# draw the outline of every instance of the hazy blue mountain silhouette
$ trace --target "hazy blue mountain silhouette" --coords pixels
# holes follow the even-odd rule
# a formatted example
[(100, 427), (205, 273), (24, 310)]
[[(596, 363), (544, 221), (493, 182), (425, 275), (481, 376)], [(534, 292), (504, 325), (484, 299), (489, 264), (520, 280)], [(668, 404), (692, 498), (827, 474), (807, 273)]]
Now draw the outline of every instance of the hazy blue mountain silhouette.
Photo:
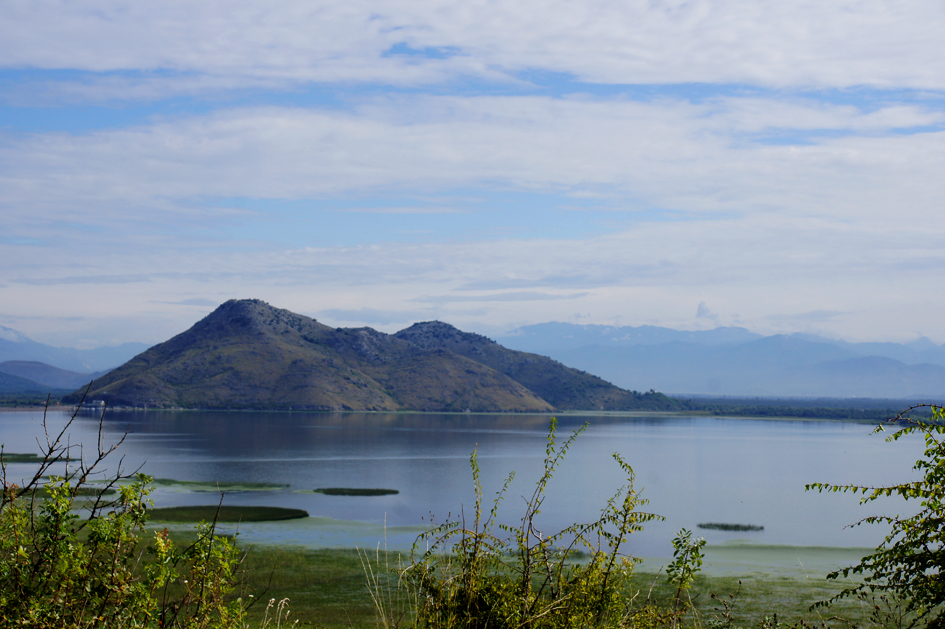
[(52, 346), (33, 341), (13, 329), (0, 326), (0, 362), (11, 361), (37, 361), (64, 370), (82, 373), (100, 372), (117, 367), (149, 348), (148, 344), (131, 342), (119, 345), (85, 350)]
[(939, 398), (945, 396), (945, 349), (924, 337), (909, 343), (853, 343), (804, 334), (762, 336), (741, 328), (726, 327), (703, 331), (682, 331), (654, 326), (625, 327), (546, 323), (523, 327), (496, 340), (507, 347), (544, 354), (569, 365), (595, 373), (619, 386), (659, 390), (678, 395), (698, 395), (835, 397)]

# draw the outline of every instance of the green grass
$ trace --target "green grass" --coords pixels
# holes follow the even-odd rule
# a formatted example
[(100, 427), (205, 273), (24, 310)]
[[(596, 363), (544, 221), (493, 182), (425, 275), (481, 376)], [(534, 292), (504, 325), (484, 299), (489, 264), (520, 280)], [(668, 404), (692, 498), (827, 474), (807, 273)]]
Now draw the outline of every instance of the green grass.
[[(249, 626), (258, 626), (270, 598), (289, 598), (290, 621), (298, 619), (305, 626), (348, 628), (377, 627), (375, 609), (371, 599), (362, 562), (356, 550), (314, 550), (269, 546), (259, 546), (249, 550), (243, 566), (246, 570), (244, 583), (247, 592), (252, 592), (259, 601), (249, 611)], [(382, 552), (380, 558), (387, 559)], [(391, 561), (397, 561), (392, 554)]]
[[(303, 624), (342, 629), (378, 626), (367, 582), (365, 568), (356, 550), (316, 550), (265, 545), (250, 548), (244, 563), (246, 592), (253, 593), (261, 601), (250, 612), (251, 620), (260, 618), (269, 599), (290, 598), (291, 619), (300, 619)], [(733, 627), (757, 627), (767, 617), (777, 616), (779, 621), (788, 624), (802, 621), (847, 627), (847, 623), (828, 619), (838, 617), (861, 626), (867, 625), (869, 608), (860, 601), (848, 601), (818, 613), (809, 611), (810, 605), (836, 594), (844, 585), (823, 578), (779, 577), (760, 574), (747, 574), (741, 577), (698, 576), (689, 594), (695, 610), (680, 627), (706, 626), (711, 619), (724, 620), (725, 609), (722, 600), (729, 604)], [(633, 607), (638, 608), (647, 601), (671, 607), (676, 588), (667, 584), (665, 575), (641, 572), (632, 575), (629, 597), (633, 597)], [(398, 571), (408, 560), (403, 554), (372, 551), (365, 554), (374, 574), (394, 585), (397, 581)], [(403, 598), (394, 598), (394, 608), (404, 608)]]
[(321, 488), (313, 490), (313, 493), (336, 496), (371, 496), (394, 495), (399, 493), (399, 490), (392, 489), (372, 488), (343, 488), (336, 487), (332, 488)]
[(276, 507), (258, 506), (230, 506), (202, 505), (200, 506), (189, 506), (158, 508), (153, 508), (148, 510), (149, 521), (162, 522), (194, 523), (202, 521), (210, 522), (215, 519), (219, 522), (252, 522), (277, 521), (310, 517), (305, 510)]
[[(821, 578), (813, 578), (774, 576), (755, 573), (739, 577), (697, 576), (692, 588), (687, 595), (693, 601), (693, 609), (686, 624), (704, 626), (709, 620), (724, 620), (727, 604), (733, 627), (757, 627), (767, 618), (777, 615), (778, 621), (788, 625), (802, 621), (809, 624), (826, 622), (829, 626), (848, 627), (850, 623), (866, 626), (870, 608), (859, 600), (847, 600), (825, 609), (811, 611), (810, 606), (817, 602), (831, 597), (843, 589), (843, 584)], [(668, 584), (664, 574), (640, 573), (632, 576), (633, 587), (638, 591), (637, 599), (640, 603), (648, 597), (662, 606), (671, 606), (677, 588)]]

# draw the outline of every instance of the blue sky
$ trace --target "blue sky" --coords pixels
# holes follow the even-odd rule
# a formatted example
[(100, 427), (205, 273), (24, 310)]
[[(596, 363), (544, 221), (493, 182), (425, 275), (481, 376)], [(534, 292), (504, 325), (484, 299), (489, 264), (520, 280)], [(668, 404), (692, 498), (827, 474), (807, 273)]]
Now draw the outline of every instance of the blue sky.
[(186, 328), (227, 298), (256, 297), (337, 326), (371, 325), (389, 331), (434, 318), (488, 334), (549, 320), (622, 325), (654, 324), (690, 330), (736, 324), (763, 333), (807, 332), (852, 340), (911, 340), (922, 334), (945, 343), (942, 236), (945, 231), (945, 57), (940, 53), (945, 11), (941, 2), (642, 2), (346, 1), (213, 4), (11, 0), (0, 5), (0, 324), (52, 345), (87, 347), (130, 341), (158, 342)]

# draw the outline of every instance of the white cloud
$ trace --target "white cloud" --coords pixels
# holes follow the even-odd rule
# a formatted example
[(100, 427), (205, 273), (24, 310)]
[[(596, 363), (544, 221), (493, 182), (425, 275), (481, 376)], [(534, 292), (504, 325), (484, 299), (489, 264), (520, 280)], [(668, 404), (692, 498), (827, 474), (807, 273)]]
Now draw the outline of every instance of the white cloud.
[[(236, 77), (250, 85), (259, 81), (294, 83), (313, 81), (412, 84), (440, 82), (463, 76), (496, 77), (529, 69), (572, 74), (584, 81), (628, 84), (715, 83), (815, 87), (875, 86), (938, 89), (945, 87), (945, 60), (940, 53), (941, 32), (945, 31), (945, 6), (934, 0), (903, 3), (890, 0), (785, 3), (772, 0), (626, 2), (618, 0), (500, 2), (480, 0), (459, 3), (442, 0), (351, 0), (314, 3), (295, 1), (264, 4), (242, 0), (221, 4), (175, 1), (130, 4), (116, 1), (10, 0), (0, 5), (0, 64), (7, 67), (64, 68), (101, 72), (129, 70), (170, 72), (167, 83), (189, 83), (196, 74), (211, 88), (223, 77)], [(448, 50), (440, 58), (383, 54), (399, 42), (418, 50)]]
[(707, 303), (703, 301), (698, 304), (696, 312), (696, 319), (706, 319), (714, 323), (718, 324), (719, 320), (719, 316), (708, 308)]
[[(0, 183), (6, 215), (12, 224), (41, 217), (85, 223), (127, 221), (172, 225), (180, 221), (240, 221), (256, 212), (206, 205), (200, 200), (236, 197), (288, 199), (323, 198), (340, 194), (437, 192), (461, 187), (506, 188), (574, 193), (608, 193), (632, 211), (657, 207), (690, 213), (786, 211), (795, 216), (815, 216), (861, 220), (885, 219), (893, 210), (900, 218), (936, 221), (944, 185), (939, 175), (945, 168), (945, 146), (940, 132), (893, 134), (895, 127), (941, 121), (940, 113), (913, 106), (895, 106), (872, 112), (800, 102), (788, 104), (730, 99), (697, 105), (684, 102), (495, 97), (422, 97), (382, 99), (354, 113), (284, 108), (238, 109), (135, 128), (75, 135), (55, 133), (6, 139), (0, 147)], [(869, 134), (821, 138), (809, 145), (770, 145), (743, 134), (747, 131), (761, 133), (768, 129), (843, 131), (867, 129)], [(410, 205), (386, 211), (419, 211)]]

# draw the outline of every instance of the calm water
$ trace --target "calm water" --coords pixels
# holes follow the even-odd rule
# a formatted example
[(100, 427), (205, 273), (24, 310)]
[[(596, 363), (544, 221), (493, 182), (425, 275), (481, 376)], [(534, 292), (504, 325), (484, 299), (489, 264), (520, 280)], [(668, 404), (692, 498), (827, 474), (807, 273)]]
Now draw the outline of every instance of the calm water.
[[(192, 412), (109, 412), (105, 422), (106, 438), (112, 441), (131, 430), (122, 450), (126, 470), (137, 467), (157, 478), (229, 482), (260, 481), (289, 484), (286, 490), (226, 494), (226, 504), (254, 504), (304, 508), (314, 517), (305, 520), (240, 526), (243, 541), (282, 542), (315, 546), (373, 547), (386, 538), (388, 546), (407, 548), (432, 515), (437, 522), (463, 511), (471, 518), (473, 499), (469, 455), (477, 447), (487, 501), (496, 493), (510, 470), (518, 474), (500, 511), (501, 521), (514, 522), (542, 467), (549, 416), (324, 413)], [(647, 418), (588, 415), (562, 417), (558, 434), (563, 438), (586, 420), (591, 425), (579, 438), (551, 483), (539, 527), (550, 532), (578, 520), (591, 520), (611, 494), (627, 480), (610, 455), (618, 451), (636, 471), (636, 486), (651, 503), (644, 508), (667, 518), (632, 536), (629, 550), (640, 556), (671, 557), (670, 540), (681, 527), (695, 528), (700, 521), (764, 525), (764, 531), (741, 534), (697, 529), (712, 545), (740, 538), (769, 545), (873, 547), (882, 539), (882, 528), (844, 526), (880, 510), (909, 511), (900, 501), (860, 508), (855, 497), (806, 493), (803, 484), (818, 481), (883, 484), (915, 478), (911, 467), (922, 449), (919, 439), (887, 444), (864, 423), (829, 421), (771, 421), (698, 417)], [(35, 440), (41, 433), (41, 412), (0, 412), (0, 440), (10, 452), (38, 452)], [(216, 503), (215, 495), (166, 486), (152, 494), (157, 506)], [(398, 495), (379, 497), (339, 497), (300, 492), (321, 487), (380, 487), (400, 490)], [(71, 429), (72, 442), (93, 443), (99, 418), (81, 415)], [(28, 475), (29, 465), (9, 465), (12, 479)], [(61, 426), (69, 417), (51, 412), (49, 425)]]

